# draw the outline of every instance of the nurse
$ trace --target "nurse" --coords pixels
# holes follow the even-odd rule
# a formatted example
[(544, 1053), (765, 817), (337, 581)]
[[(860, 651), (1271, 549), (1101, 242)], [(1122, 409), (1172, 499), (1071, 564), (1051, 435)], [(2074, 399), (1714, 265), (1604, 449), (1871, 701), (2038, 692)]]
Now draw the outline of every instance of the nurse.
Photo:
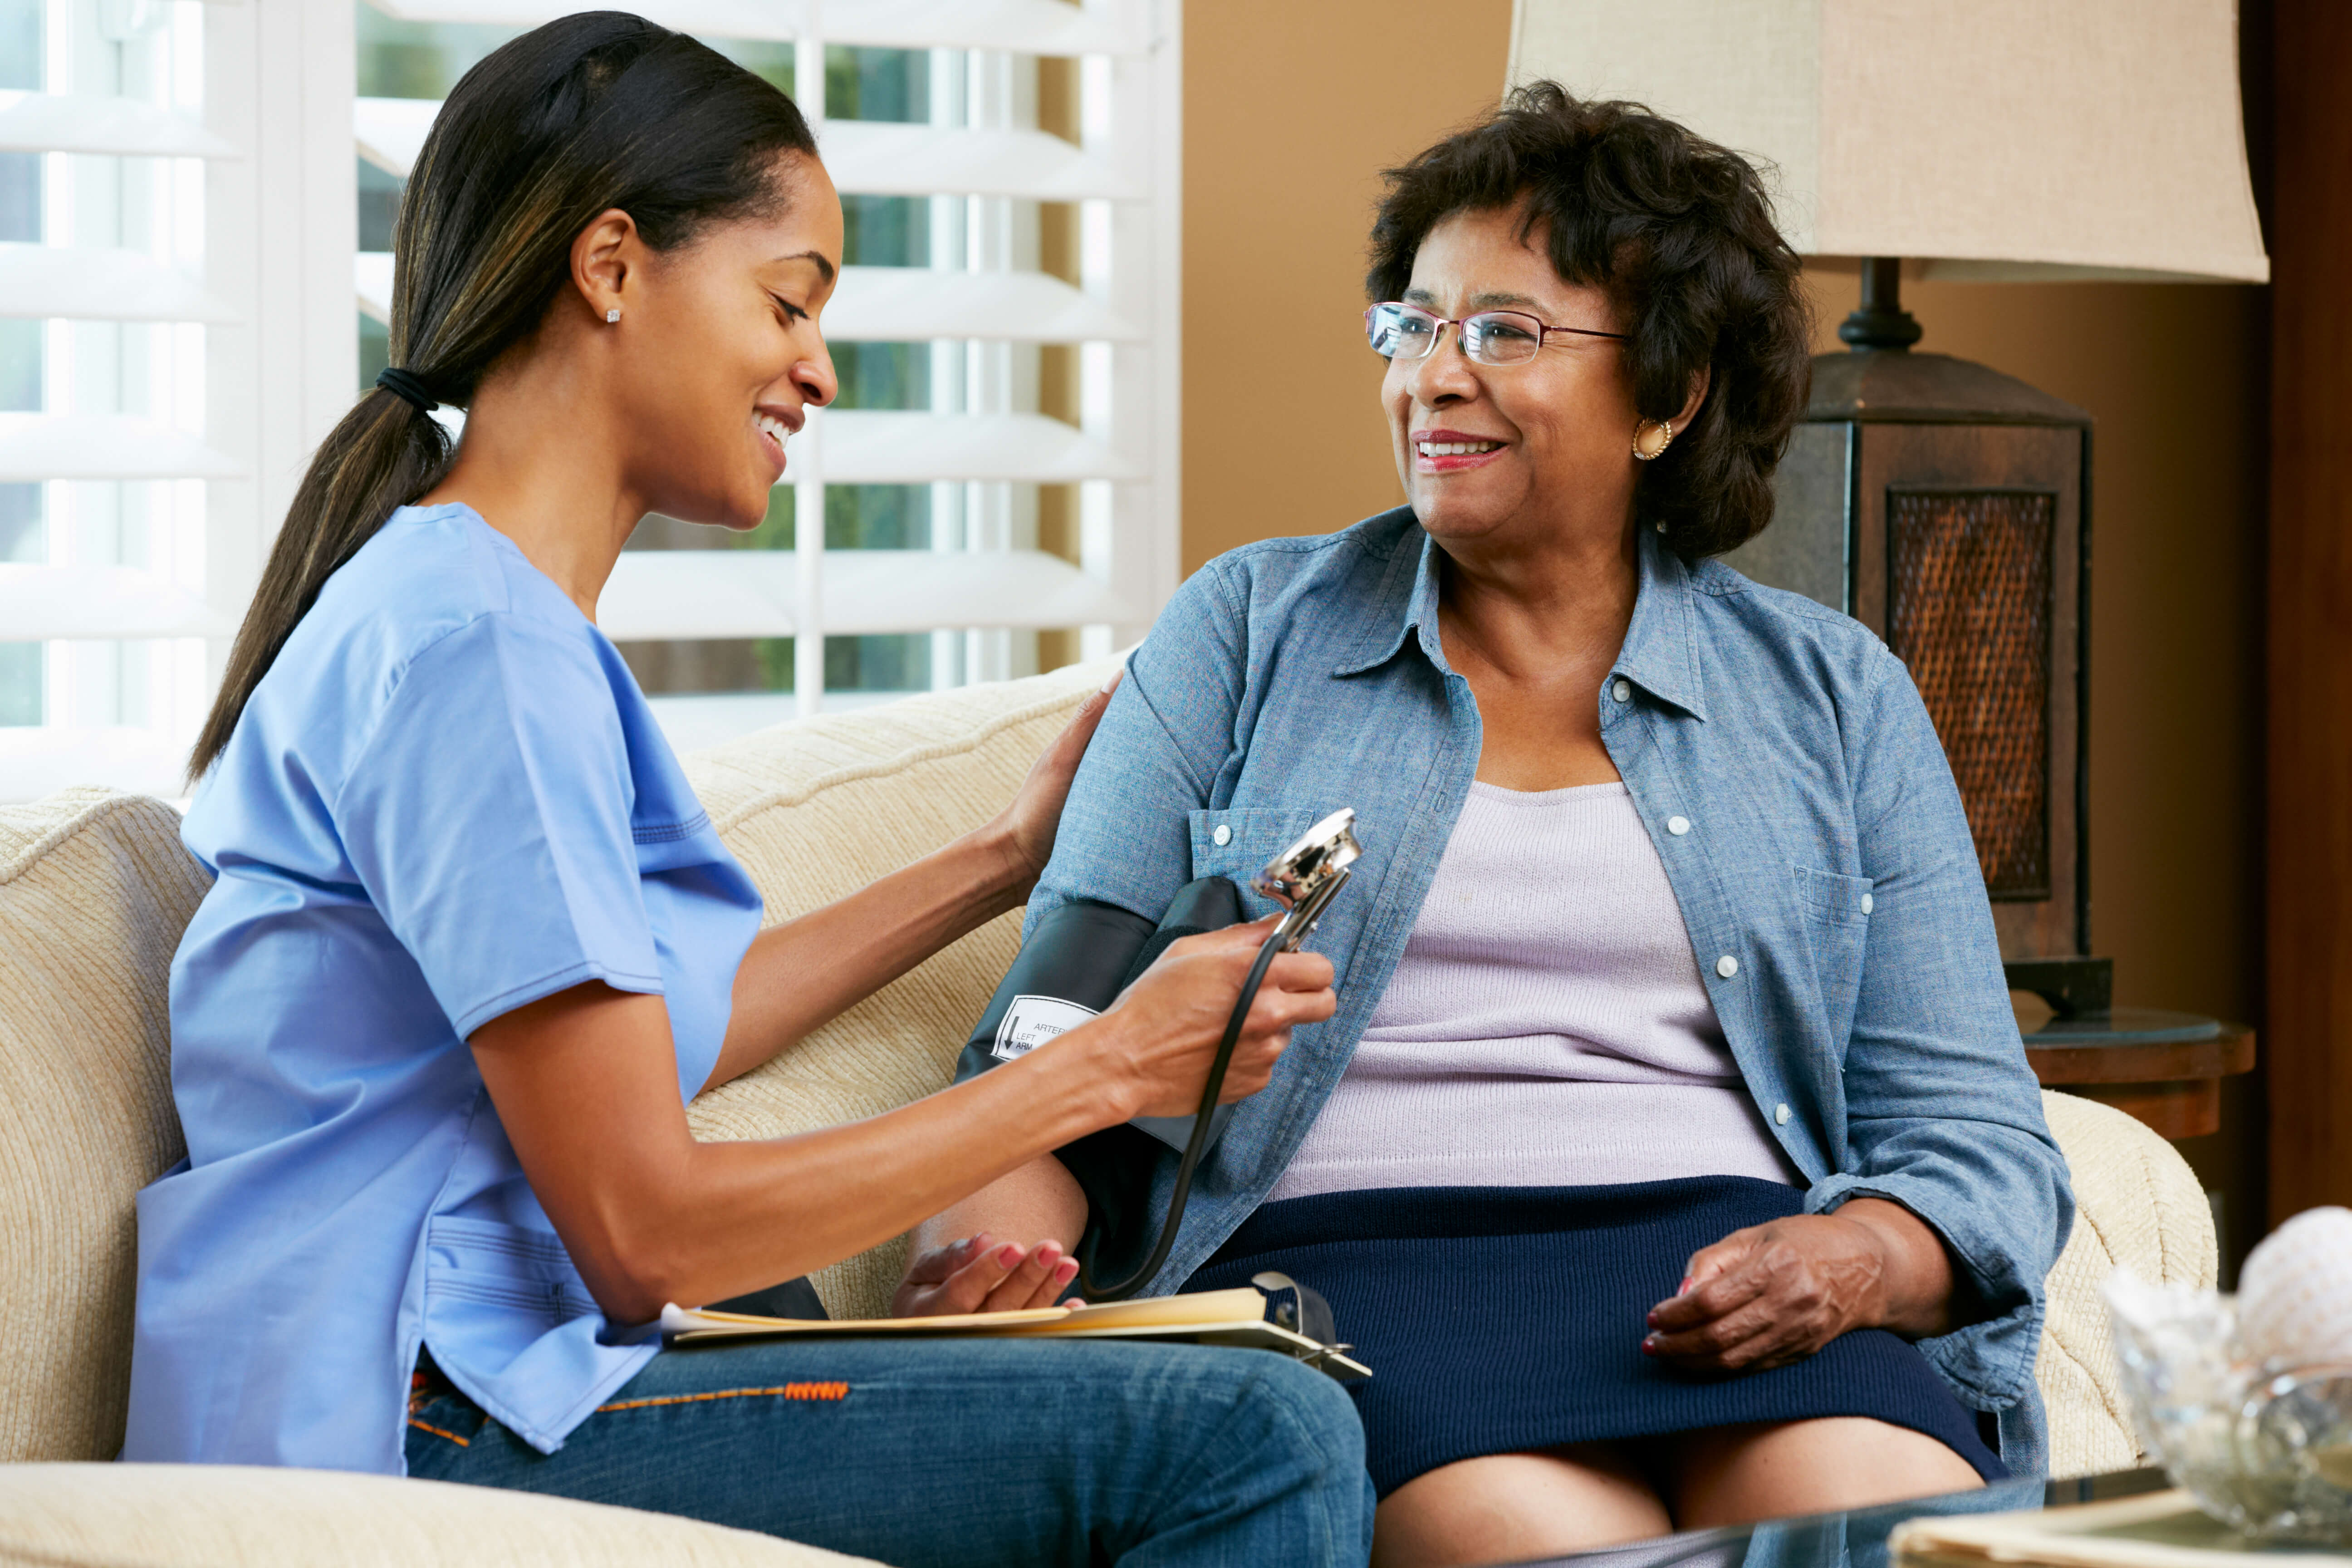
[[(761, 521), (792, 435), (836, 389), (817, 321), (839, 275), (843, 217), (804, 121), (784, 95), (691, 39), (616, 12), (553, 22), (493, 53), (457, 85), (418, 156), (399, 218), (390, 370), (322, 444), (291, 506), (191, 765), (201, 780), (184, 840), (217, 875), (173, 967), (173, 1080), (189, 1159), (141, 1195), (138, 1318), (126, 1458), (399, 1471), (688, 1514), (897, 1563), (1360, 1562), (1370, 1519), (1360, 1429), (1347, 1398), (1322, 1374), (1264, 1352), (1139, 1344), (827, 1341), (667, 1352), (644, 1329), (662, 1310), (770, 1289), (878, 1243), (1066, 1142), (1139, 1115), (1188, 1111), (1262, 926), (1181, 942), (1108, 1014), (995, 1073), (873, 1120), (776, 1142), (698, 1144), (684, 1101), (752, 1068), (1026, 895), (1050, 852), (1064, 795), (1104, 700), (1090, 700), (996, 821), (840, 903), (762, 931), (760, 896), (715, 834), (594, 611), (623, 542), (648, 511), (745, 530)], [(977, 1237), (905, 1304), (931, 1310), (1024, 1306), (1059, 1296), (1074, 1261)], [(1263, 1087), (1292, 1026), (1331, 1016), (1328, 963), (1284, 956), (1250, 1016), (1228, 1096)], [(429, 413), (440, 402), (468, 411), (457, 451)]]

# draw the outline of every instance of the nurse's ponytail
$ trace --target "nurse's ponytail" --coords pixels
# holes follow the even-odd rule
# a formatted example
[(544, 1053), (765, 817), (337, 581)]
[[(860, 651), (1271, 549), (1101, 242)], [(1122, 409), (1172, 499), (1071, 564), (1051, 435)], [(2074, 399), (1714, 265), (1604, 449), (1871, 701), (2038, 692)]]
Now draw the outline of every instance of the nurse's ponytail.
[(694, 40), (622, 12), (565, 16), (499, 47), (462, 78), (436, 118), (412, 170), (394, 230), (394, 281), (389, 342), (393, 366), (321, 442), (297, 491), (232, 650), (217, 698), (191, 754), (190, 779), (200, 777), (224, 750), (248, 700), (329, 577), (380, 530), (394, 510), (426, 493), (448, 468), (454, 447), (432, 405), (466, 405), (495, 362), (534, 332), (566, 279), (572, 239), (600, 213), (619, 207), (656, 251), (687, 243), (705, 224), (772, 213), (787, 198), (778, 163), (783, 153), (814, 154), (814, 142), (799, 110), (776, 88)]

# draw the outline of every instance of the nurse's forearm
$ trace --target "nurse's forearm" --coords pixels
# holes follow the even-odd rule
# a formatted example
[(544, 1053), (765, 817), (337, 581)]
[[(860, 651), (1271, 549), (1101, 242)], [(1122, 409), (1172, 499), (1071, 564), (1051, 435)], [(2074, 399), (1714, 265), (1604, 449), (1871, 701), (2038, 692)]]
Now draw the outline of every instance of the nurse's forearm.
[(752, 1068), (992, 919), (1019, 907), (1034, 875), (1004, 829), (995, 824), (963, 837), (849, 896), (759, 933), (737, 973), (728, 1034), (708, 1087), (725, 1082)]
[[(644, 1321), (668, 1301), (689, 1305), (724, 1299), (818, 1269), (907, 1231), (956, 1202), (1087, 1133), (1138, 1116), (1180, 1114), (1195, 1102), (1242, 984), (1272, 931), (1270, 921), (1181, 939), (1102, 1016), (996, 1070), (882, 1116), (782, 1140), (701, 1144), (688, 1131), (663, 998), (583, 984), (485, 1023), (469, 1039), (485, 1086), (531, 1187), (601, 1308), (618, 1321)], [(1328, 1019), (1336, 1006), (1329, 960), (1297, 952), (1276, 956), (1244, 1017), (1224, 1085), (1228, 1101), (1263, 1089), (1296, 1026)]]
[(619, 1322), (649, 1321), (669, 1300), (690, 1306), (750, 1291), (820, 1268), (903, 1233), (957, 1200), (1087, 1132), (1134, 1114), (1144, 1090), (1124, 1068), (1120, 1023), (1110, 1016), (990, 1074), (878, 1117), (779, 1140), (701, 1143), (691, 1138), (678, 1098), (662, 1000), (588, 984), (516, 1011), (478, 1031), (471, 1043), (487, 1088), (533, 1189), (601, 1308)]
[[(1032, 1179), (1041, 1164), (1062, 1170), (1046, 1151), (1094, 1129), (1101, 1121), (1100, 1101), (1041, 1074), (1037, 1085), (992, 1084), (992, 1074), (867, 1121), (766, 1143), (699, 1143), (677, 1191), (696, 1194), (674, 1218), (655, 1221), (672, 1239), (652, 1247), (661, 1258), (655, 1268), (674, 1281), (661, 1295), (683, 1302), (719, 1300), (822, 1268), (909, 1230), (974, 1189), (1015, 1188), (1022, 1201), (1005, 1206), (1008, 1223), (1026, 1215), (1059, 1230), (1059, 1205)], [(1020, 1237), (1025, 1248), (1053, 1232)], [(1085, 1214), (1082, 1194), (1076, 1205), (1078, 1227)]]

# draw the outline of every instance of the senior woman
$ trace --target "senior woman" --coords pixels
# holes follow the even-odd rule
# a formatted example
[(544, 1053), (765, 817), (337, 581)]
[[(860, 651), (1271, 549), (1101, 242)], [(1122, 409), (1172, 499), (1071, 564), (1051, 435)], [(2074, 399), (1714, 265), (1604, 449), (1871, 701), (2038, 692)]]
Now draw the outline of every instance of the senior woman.
[[(1183, 586), (1138, 654), (1078, 776), (1030, 918), (1077, 896), (1154, 914), (1192, 877), (1246, 874), (1323, 812), (1355, 805), (1367, 854), (1316, 942), (1338, 966), (1339, 1012), (1299, 1037), (1269, 1089), (1240, 1108), (1203, 1171), (1173, 1257), (1151, 1288), (1228, 1286), (1272, 1266), (1321, 1289), (1376, 1376), (1360, 1393), (1379, 1506), (1375, 1562), (1496, 1562), (1711, 1524), (1956, 1489), (2042, 1463), (2033, 1373), (2044, 1276), (2071, 1223), (2071, 1196), (2011, 1016), (1967, 820), (1927, 712), (1900, 663), (1857, 623), (1711, 561), (1769, 521), (1769, 479), (1807, 385), (1808, 321), (1797, 263), (1745, 163), (1633, 105), (1582, 102), (1545, 83), (1394, 172), (1372, 236), (1370, 342), (1389, 360), (1381, 395), (1408, 505), (1329, 536), (1270, 540), (1215, 560)], [(1087, 1192), (1051, 1158), (1023, 1168), (924, 1226), (922, 1248), (982, 1230), (1076, 1244), (1088, 1221)], [(1150, 1180), (1164, 1205), (1173, 1156), (1159, 1154)]]

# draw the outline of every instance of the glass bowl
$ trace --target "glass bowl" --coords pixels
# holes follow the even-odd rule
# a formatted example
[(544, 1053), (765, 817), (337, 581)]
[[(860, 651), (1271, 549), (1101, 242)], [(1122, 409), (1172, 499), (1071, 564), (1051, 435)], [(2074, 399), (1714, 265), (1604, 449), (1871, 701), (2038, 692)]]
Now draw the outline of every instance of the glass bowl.
[(2106, 1289), (2126, 1400), (2144, 1448), (2207, 1512), (2257, 1541), (2315, 1544), (2352, 1545), (2352, 1364), (2288, 1365), (2253, 1361), (2239, 1343), (2233, 1300), (2209, 1289), (2150, 1286), (2119, 1271)]

